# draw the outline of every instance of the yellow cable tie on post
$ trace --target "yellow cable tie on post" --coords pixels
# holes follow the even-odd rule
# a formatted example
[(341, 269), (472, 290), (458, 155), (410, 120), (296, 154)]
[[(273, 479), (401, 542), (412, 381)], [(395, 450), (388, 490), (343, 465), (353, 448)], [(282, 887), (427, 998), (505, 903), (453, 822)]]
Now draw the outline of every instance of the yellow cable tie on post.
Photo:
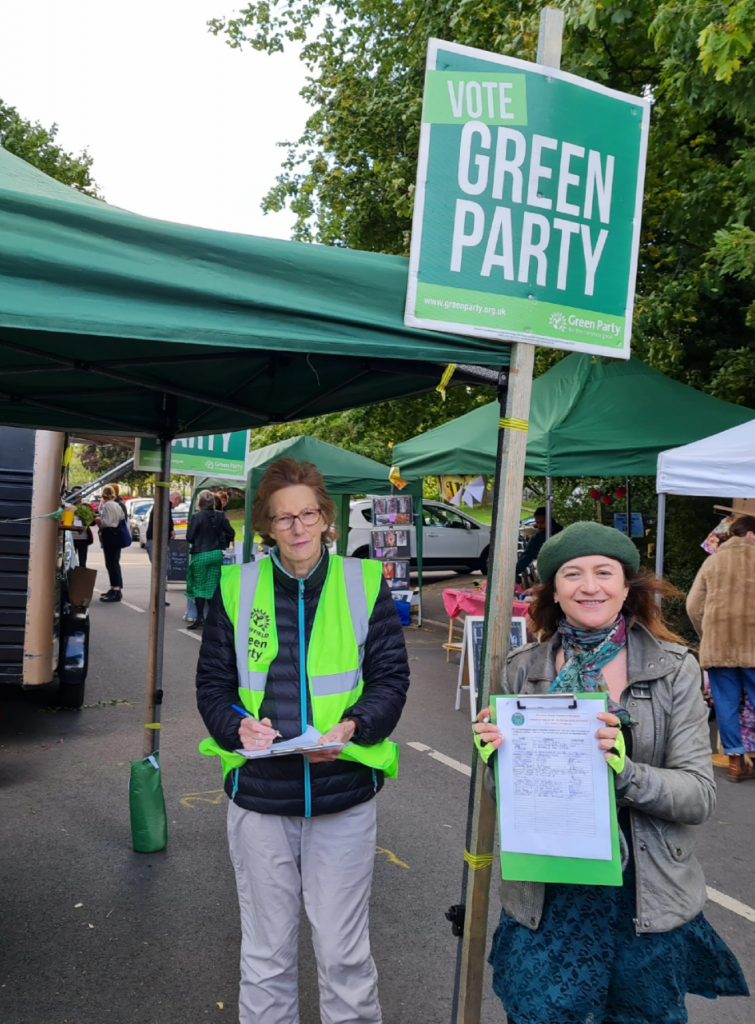
[(155, 481), (154, 486), (158, 487), (169, 488), (171, 487), (171, 481)]
[(510, 418), (502, 418), (499, 422), (500, 429), (506, 429), (524, 432), (528, 432), (528, 421), (522, 419)]
[(144, 725), (146, 729), (158, 730), (162, 728), (160, 723), (148, 723)]
[(444, 371), (439, 384), (436, 388), (436, 390), (441, 396), (444, 402), (446, 399), (446, 390), (456, 369), (457, 364), (448, 364)]
[(469, 865), (472, 870), (477, 870), (491, 866), (493, 862), (493, 854), (472, 855), (468, 850), (465, 850), (464, 855), (465, 862)]

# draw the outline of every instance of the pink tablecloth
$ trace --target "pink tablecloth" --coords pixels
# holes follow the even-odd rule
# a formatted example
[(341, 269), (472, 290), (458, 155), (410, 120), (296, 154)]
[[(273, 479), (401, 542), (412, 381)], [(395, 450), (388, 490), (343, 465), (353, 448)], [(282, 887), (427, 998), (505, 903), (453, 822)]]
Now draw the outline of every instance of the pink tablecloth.
[[(445, 609), (450, 618), (457, 618), (460, 614), (485, 615), (486, 593), (484, 589), (472, 588), (457, 589), (453, 588), (447, 588), (442, 591), (442, 598)], [(525, 617), (528, 613), (528, 603), (521, 601), (513, 601), (512, 616)]]
[(449, 588), (442, 591), (442, 597), (445, 609), (450, 618), (456, 618), (462, 613), (474, 615), (484, 615), (485, 610), (486, 594), (483, 589), (471, 588), (459, 589)]

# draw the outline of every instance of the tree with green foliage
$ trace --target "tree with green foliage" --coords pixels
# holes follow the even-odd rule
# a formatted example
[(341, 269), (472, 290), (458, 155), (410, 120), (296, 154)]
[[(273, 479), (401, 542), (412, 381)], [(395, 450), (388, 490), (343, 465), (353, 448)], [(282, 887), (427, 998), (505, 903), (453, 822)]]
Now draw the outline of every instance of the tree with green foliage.
[(436, 392), (413, 398), (390, 401), (311, 419), (256, 429), (252, 433), (252, 445), (255, 449), (299, 435), (311, 436), (388, 465), (392, 464), (392, 448), (399, 443), (435, 427), (439, 423), (459, 416), (478, 406), (492, 401), (495, 396), (492, 389), (485, 387), (456, 387), (448, 390), (445, 402)]
[[(751, 57), (755, 36), (755, 0), (549, 0), (566, 14), (562, 68), (627, 93), (650, 96), (653, 102), (633, 343), (636, 354), (661, 371), (727, 400), (755, 407), (755, 360), (752, 353), (755, 322), (755, 229), (752, 196), (755, 192), (755, 74)], [(236, 17), (214, 19), (209, 26), (235, 47), (247, 45), (269, 54), (298, 45), (310, 74), (301, 93), (313, 109), (301, 138), (289, 143), (282, 173), (263, 201), (267, 211), (289, 206), (296, 215), (295, 238), (401, 255), (408, 253), (427, 39), (433, 36), (534, 61), (542, 0), (333, 0), (326, 7), (311, 0), (262, 0), (248, 4)], [(537, 362), (541, 372), (559, 356), (542, 351)]]
[(76, 156), (67, 152), (56, 143), (58, 127), (55, 123), (48, 130), (39, 123), (25, 120), (17, 110), (0, 99), (0, 145), (6, 150), (36, 167), (51, 177), (80, 191), (97, 198), (102, 198), (91, 175), (93, 159), (86, 150)]

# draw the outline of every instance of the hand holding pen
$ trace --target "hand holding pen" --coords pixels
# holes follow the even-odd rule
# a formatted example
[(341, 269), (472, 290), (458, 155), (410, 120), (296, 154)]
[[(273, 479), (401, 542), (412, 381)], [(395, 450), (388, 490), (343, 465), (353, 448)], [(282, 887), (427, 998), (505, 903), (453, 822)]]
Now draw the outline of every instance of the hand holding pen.
[(239, 727), (239, 735), (242, 748), (246, 750), (261, 750), (270, 747), (276, 738), (281, 738), (282, 734), (277, 730), (273, 728), (270, 718), (258, 720), (251, 715), (245, 708), (235, 704), (231, 707), (243, 717)]

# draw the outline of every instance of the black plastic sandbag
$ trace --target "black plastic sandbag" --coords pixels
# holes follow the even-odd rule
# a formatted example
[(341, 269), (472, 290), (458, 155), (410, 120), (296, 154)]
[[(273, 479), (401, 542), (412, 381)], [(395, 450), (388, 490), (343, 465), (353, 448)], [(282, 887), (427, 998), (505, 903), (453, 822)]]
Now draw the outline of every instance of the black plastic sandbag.
[(139, 761), (131, 762), (129, 793), (130, 816), (133, 848), (135, 852), (152, 853), (165, 849), (168, 841), (167, 828), (167, 818), (160, 767), (157, 755), (152, 755)]

